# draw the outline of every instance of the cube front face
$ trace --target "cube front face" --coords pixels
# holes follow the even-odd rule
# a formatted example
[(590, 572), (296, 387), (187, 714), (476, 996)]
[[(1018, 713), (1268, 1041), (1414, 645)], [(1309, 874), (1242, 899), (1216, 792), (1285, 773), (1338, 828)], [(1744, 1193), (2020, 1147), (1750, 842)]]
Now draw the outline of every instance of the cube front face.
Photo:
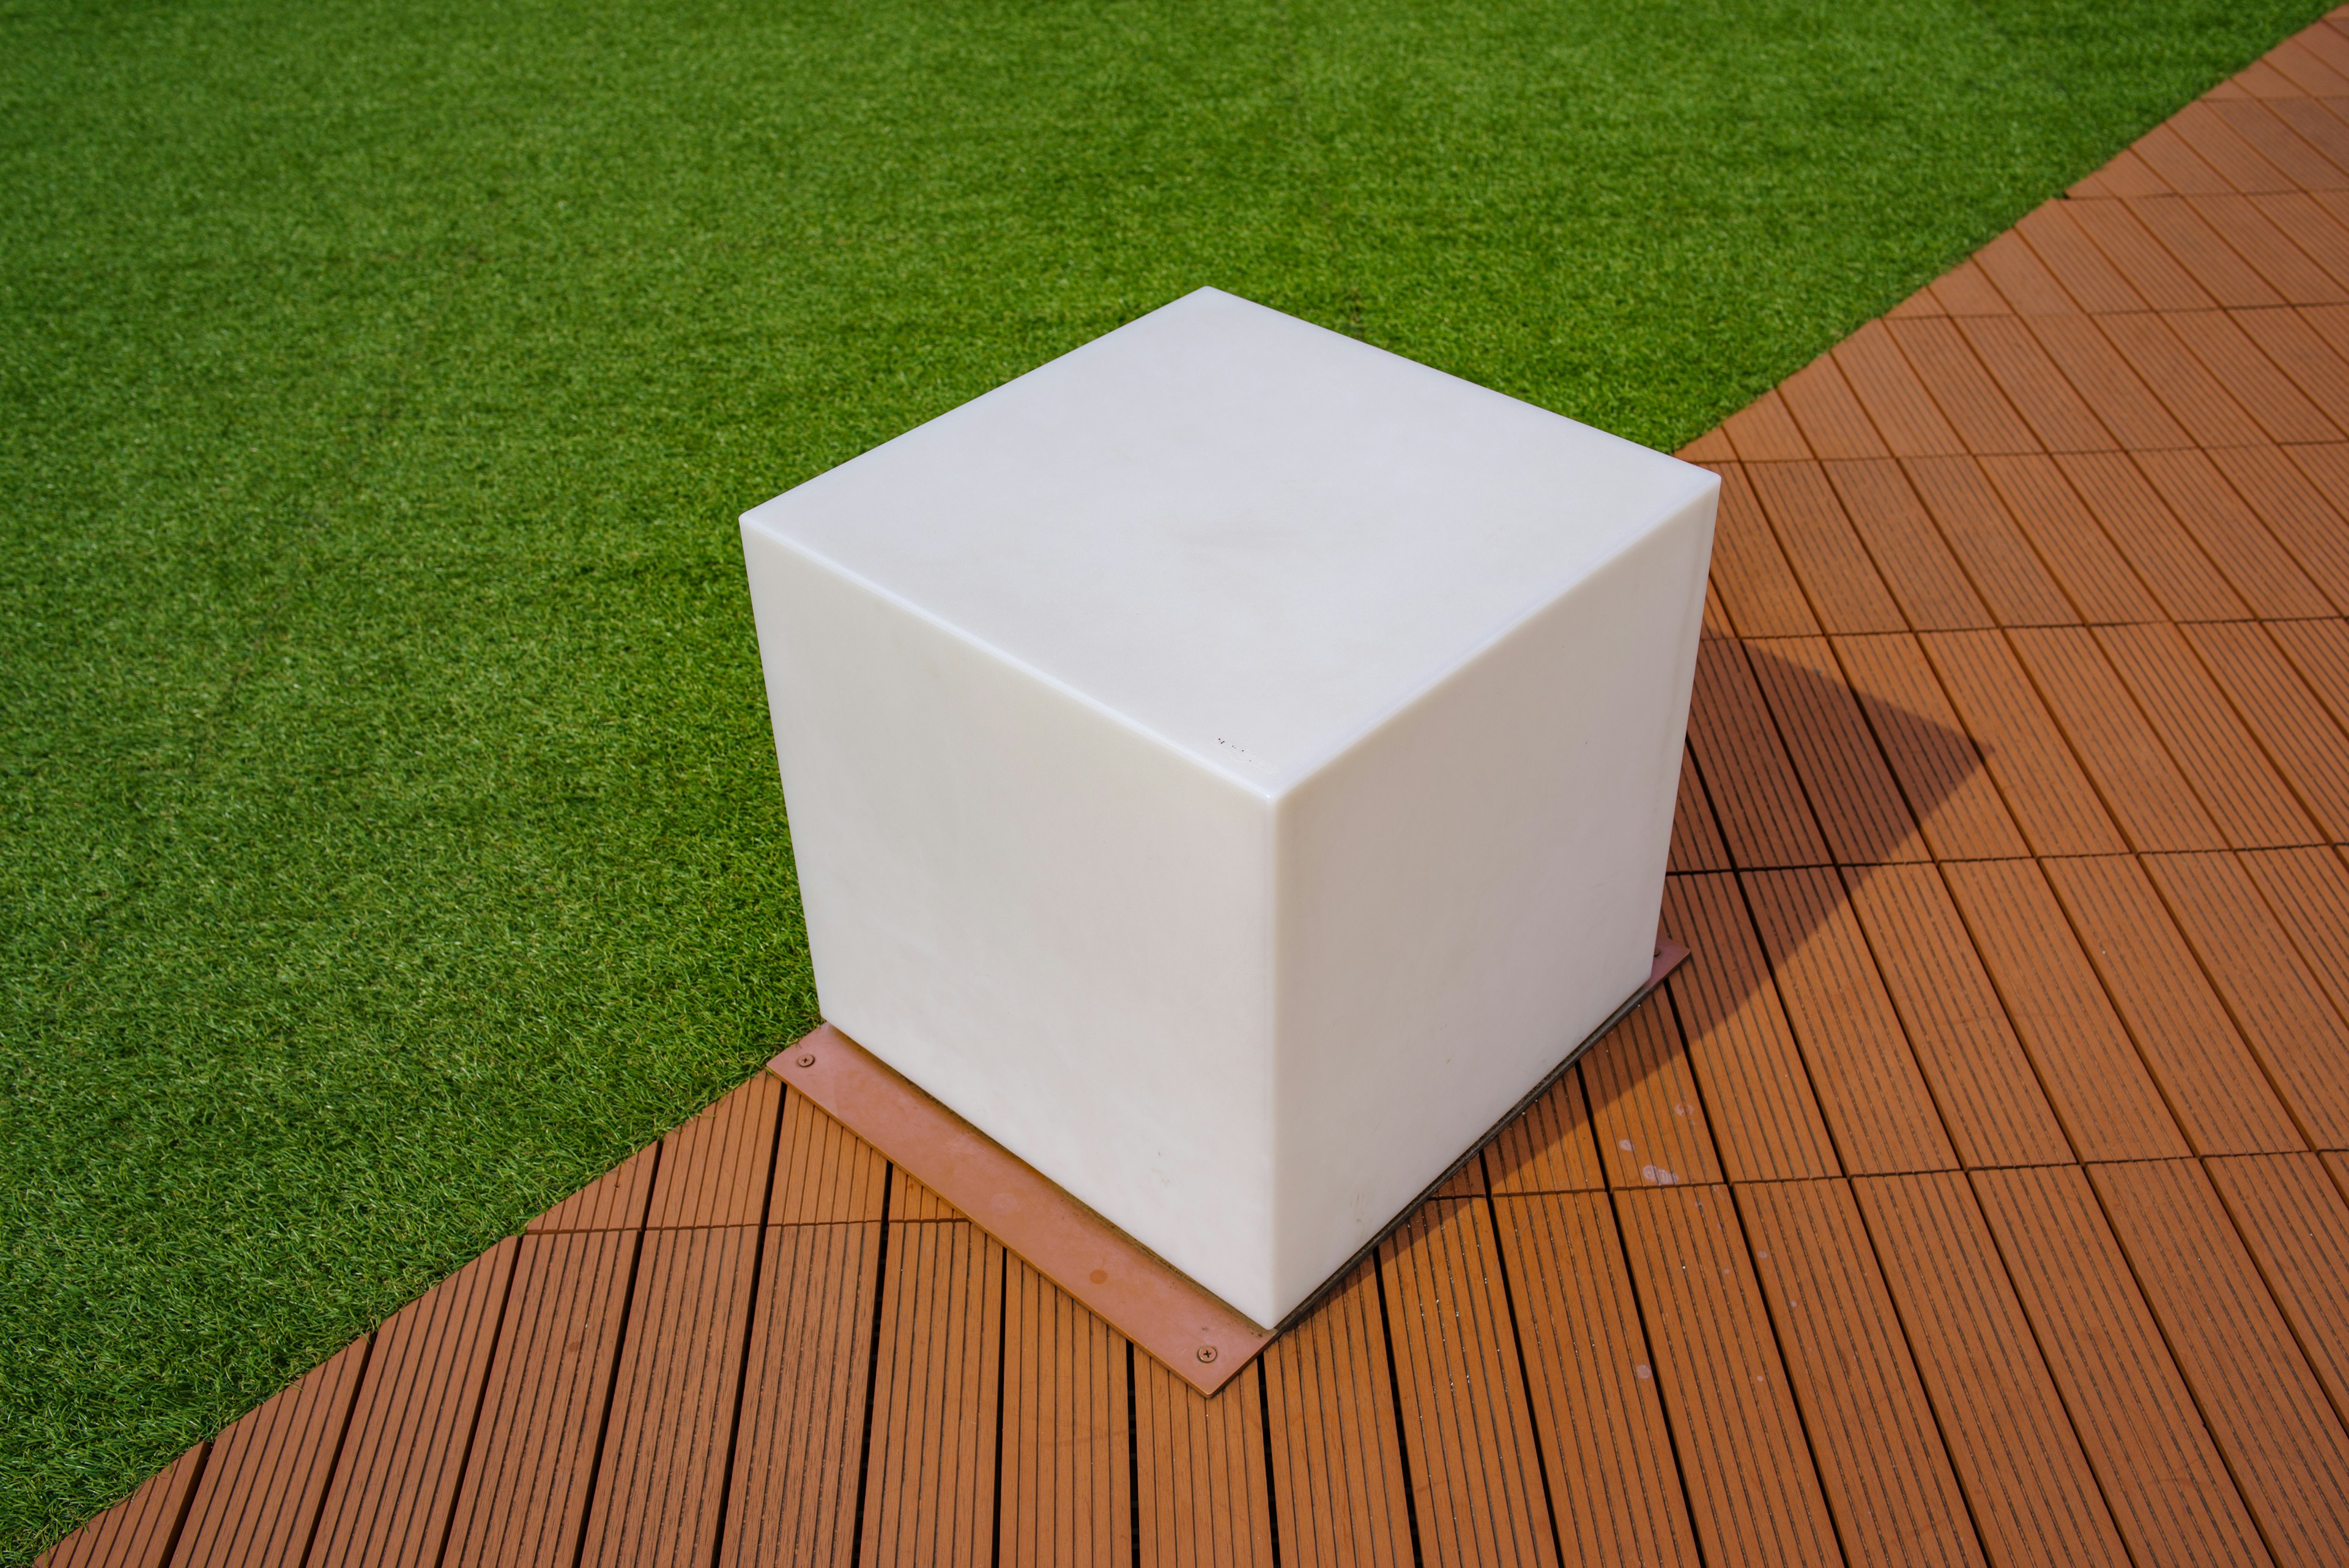
[[(745, 547), (817, 982), (830, 1020), (1121, 1228), (1260, 1324), (1276, 1324), (1639, 985), (1652, 950), (1717, 487), (1710, 475), (1224, 296), (1194, 296), (746, 515)], [(1291, 421), (1297, 451), (1283, 455), (1263, 434), (1306, 398), (1345, 398), (1352, 420)], [(971, 502), (977, 483), (1028, 491)]]

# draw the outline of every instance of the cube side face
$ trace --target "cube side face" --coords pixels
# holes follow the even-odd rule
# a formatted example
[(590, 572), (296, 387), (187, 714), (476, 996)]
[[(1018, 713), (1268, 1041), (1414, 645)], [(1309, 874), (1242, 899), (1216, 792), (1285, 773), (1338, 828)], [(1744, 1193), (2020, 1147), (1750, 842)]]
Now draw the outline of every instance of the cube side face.
[(1277, 1300), (1285, 1315), (1642, 984), (1652, 961), (1717, 495), (1712, 486), (1286, 796), (1278, 830)]
[(827, 1019), (1167, 1261), (1261, 1322), (1271, 1298), (1271, 803), (802, 550), (746, 523), (746, 558), (816, 983)]

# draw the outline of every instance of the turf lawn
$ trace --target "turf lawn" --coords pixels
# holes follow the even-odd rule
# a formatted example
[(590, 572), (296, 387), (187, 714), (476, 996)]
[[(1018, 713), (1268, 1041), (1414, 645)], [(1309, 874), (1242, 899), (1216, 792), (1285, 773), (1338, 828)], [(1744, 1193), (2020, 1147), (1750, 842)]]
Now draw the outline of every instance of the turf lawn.
[(815, 1019), (733, 521), (738, 511), (1198, 285), (1210, 282), (1661, 447), (1683, 442), (2318, 12), (2313, 0), (1721, 0), (1112, 4), (812, 3), (5, 3), (0, 10), (0, 1561), (30, 1554), (544, 1205), (709, 1100)]

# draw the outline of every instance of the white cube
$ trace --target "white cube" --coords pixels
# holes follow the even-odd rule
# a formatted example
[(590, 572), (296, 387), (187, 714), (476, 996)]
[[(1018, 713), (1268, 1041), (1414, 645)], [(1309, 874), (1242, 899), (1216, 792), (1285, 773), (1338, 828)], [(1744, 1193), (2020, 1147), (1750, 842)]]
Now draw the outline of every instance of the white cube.
[(750, 587), (818, 991), (826, 1018), (1129, 1234), (1262, 1325), (1278, 1323), (1645, 981), (1653, 949), (1719, 482), (1708, 472), (1232, 296), (1204, 288), (801, 485), (742, 518)]

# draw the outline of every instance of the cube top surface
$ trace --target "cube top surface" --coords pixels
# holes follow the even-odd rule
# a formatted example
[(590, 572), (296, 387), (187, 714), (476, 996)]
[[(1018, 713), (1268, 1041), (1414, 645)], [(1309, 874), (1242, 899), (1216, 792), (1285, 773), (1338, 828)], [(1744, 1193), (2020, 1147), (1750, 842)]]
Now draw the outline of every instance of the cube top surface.
[(1712, 474), (1613, 436), (1235, 296), (1202, 288), (756, 507), (744, 523), (1024, 669), (1219, 774), (1269, 797), (1309, 775), (1537, 609), (1601, 567), (1715, 482)]

